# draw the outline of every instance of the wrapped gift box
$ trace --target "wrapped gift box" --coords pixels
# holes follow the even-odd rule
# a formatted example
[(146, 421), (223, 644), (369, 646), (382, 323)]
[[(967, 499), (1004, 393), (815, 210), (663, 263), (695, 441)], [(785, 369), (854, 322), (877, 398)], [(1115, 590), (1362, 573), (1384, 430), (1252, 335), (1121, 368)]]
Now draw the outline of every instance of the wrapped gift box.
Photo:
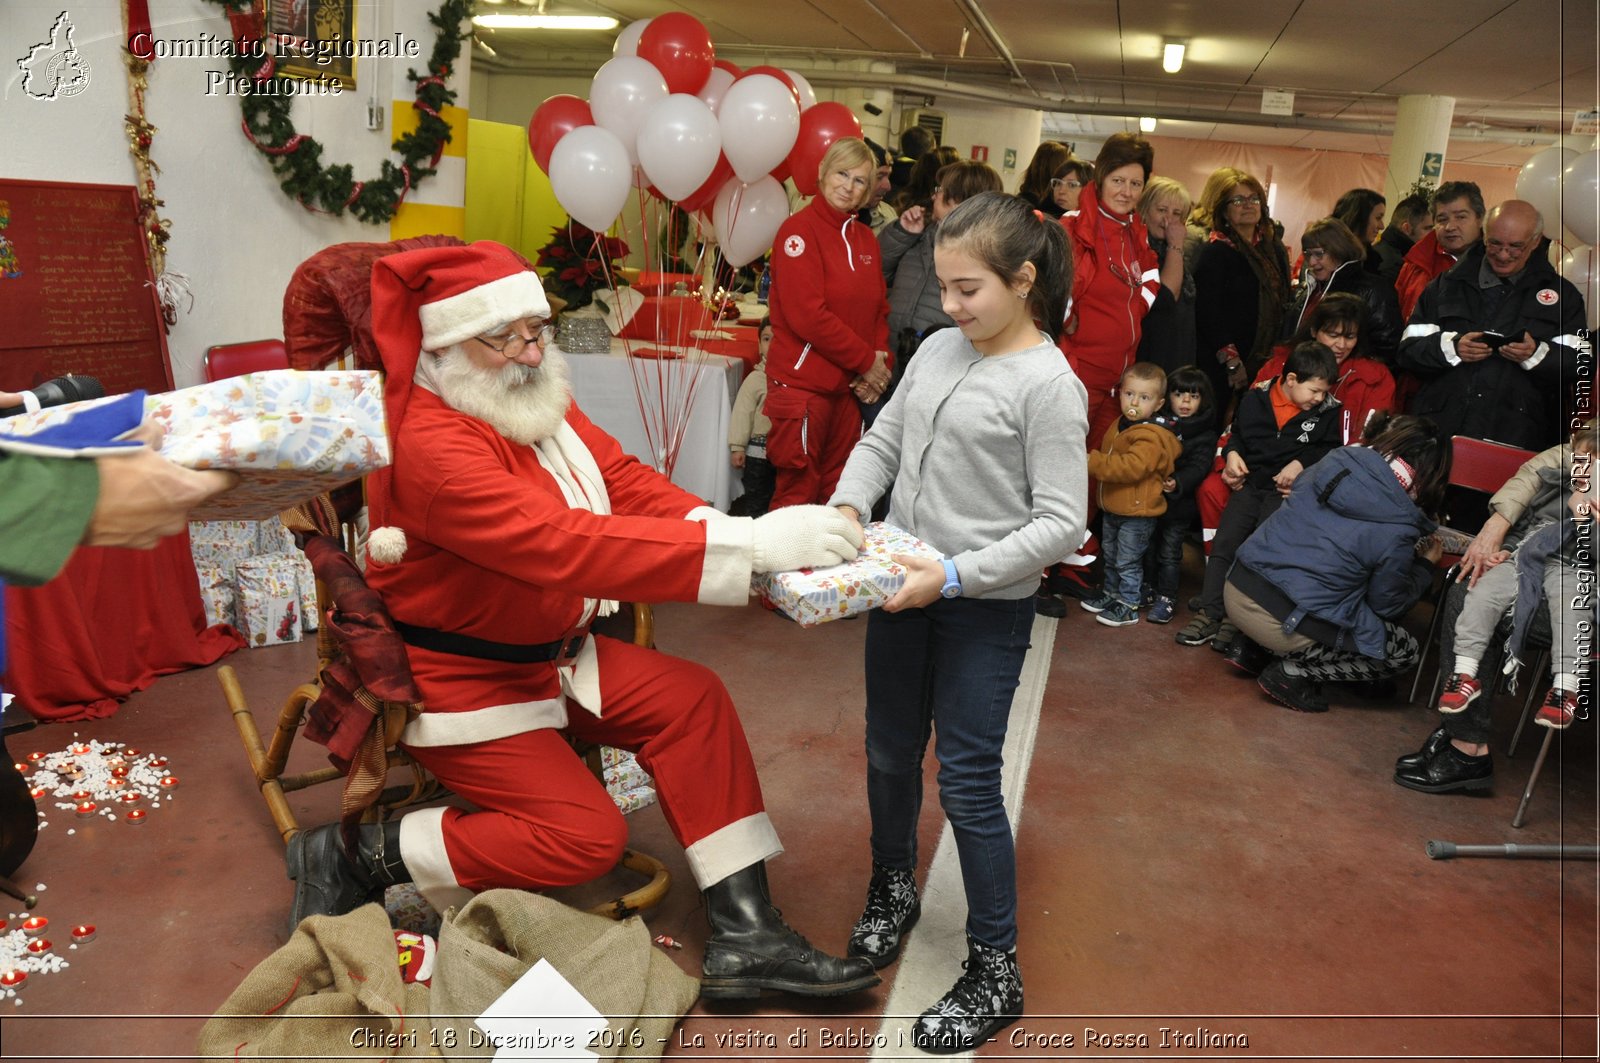
[(613, 800), (621, 813), (625, 815), (646, 807), (656, 802), (656, 795), (652, 786), (645, 786), (617, 794), (612, 794)]
[[(143, 416), (163, 422), (168, 432), (160, 450), (166, 458), (189, 468), (230, 470), (241, 475), (241, 484), (195, 509), (190, 515), (197, 520), (263, 520), (387, 465), (390, 459), (384, 412), (381, 375), (373, 371), (308, 372), (277, 370), (240, 376), (168, 393), (144, 396)], [(28, 438), (47, 429), (60, 429), (93, 407), (123, 402), (128, 396), (65, 404), (5, 419), (5, 435), (14, 450), (34, 441)], [(79, 453), (97, 454), (78, 443)]]
[(208, 625), (226, 624), (237, 627), (235, 565), (232, 561), (225, 564), (196, 565), (201, 596)]
[(626, 814), (654, 803), (656, 799), (652, 777), (639, 766), (634, 753), (602, 745), (601, 752), (604, 784), (608, 793), (622, 813)]
[(282, 555), (267, 555), (240, 561), (236, 567), (238, 627), (252, 647), (298, 642), (302, 636), (300, 570), (294, 558)]
[(853, 561), (832, 567), (755, 575), (752, 581), (753, 590), (769, 603), (802, 626), (811, 626), (853, 615), (881, 606), (904, 585), (906, 569), (890, 559), (893, 554), (909, 554), (937, 558), (943, 555), (914, 536), (881, 522), (872, 522), (864, 527), (865, 541), (859, 556)]

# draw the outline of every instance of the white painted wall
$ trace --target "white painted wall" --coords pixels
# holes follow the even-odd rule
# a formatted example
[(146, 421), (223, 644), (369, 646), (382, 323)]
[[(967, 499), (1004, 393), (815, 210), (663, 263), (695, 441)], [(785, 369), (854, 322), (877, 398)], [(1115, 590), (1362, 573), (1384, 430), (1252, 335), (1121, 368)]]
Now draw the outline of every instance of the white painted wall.
[[(267, 160), (243, 136), (238, 98), (207, 94), (207, 71), (227, 72), (226, 59), (166, 57), (151, 65), (146, 116), (157, 128), (151, 155), (161, 169), (156, 179), (162, 215), (172, 222), (166, 268), (187, 275), (195, 301), (168, 334), (174, 380), (179, 387), (199, 382), (203, 351), (213, 344), (281, 336), (281, 294), (295, 267), (311, 253), (337, 242), (388, 240), (388, 227), (310, 213), (283, 194)], [(122, 120), (129, 107), (120, 7), (114, 0), (4, 0), (0, 16), (0, 178), (132, 185), (135, 178)], [(400, 36), (418, 42), (419, 58), (356, 60), (357, 88), (336, 97), (298, 98), (293, 111), (296, 128), (324, 144), (324, 163), (351, 163), (357, 179), (376, 175), (389, 150), (391, 100), (413, 98), (408, 68), (425, 69), (435, 34), (426, 19), (434, 0), (358, 0), (356, 37), (366, 39)], [(44, 40), (65, 5), (76, 28), (75, 44), (90, 65), (90, 86), (75, 97), (40, 102), (23, 94), (16, 62), (31, 44)], [(193, 39), (204, 33), (228, 39), (230, 27), (220, 6), (201, 0), (149, 0), (156, 39)], [(375, 91), (384, 106), (384, 129), (366, 129), (366, 101)], [(453, 80), (458, 106), (468, 106), (468, 78), (459, 73)], [(456, 69), (468, 70), (464, 53)]]
[[(1008, 192), (1016, 192), (1028, 163), (1041, 140), (1043, 112), (1023, 108), (962, 101), (937, 101), (931, 109), (944, 112), (946, 120), (942, 144), (955, 148), (962, 158), (971, 158), (974, 144), (988, 147), (988, 162), (1000, 175)], [(906, 115), (910, 109), (901, 107), (895, 115), (895, 129), (900, 130), (910, 123)], [(1007, 169), (1005, 164), (1007, 149), (1015, 151), (1015, 165)]]

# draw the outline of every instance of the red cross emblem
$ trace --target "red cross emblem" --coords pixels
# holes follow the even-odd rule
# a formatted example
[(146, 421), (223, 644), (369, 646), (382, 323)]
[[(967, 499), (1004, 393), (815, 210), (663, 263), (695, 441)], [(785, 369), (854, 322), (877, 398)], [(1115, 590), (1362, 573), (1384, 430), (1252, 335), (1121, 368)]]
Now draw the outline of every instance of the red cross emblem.
[(1541, 290), (1536, 294), (1536, 298), (1539, 303), (1546, 306), (1553, 305), (1558, 301), (1559, 297), (1558, 293), (1553, 289), (1546, 288)]
[(784, 246), (784, 252), (790, 257), (798, 257), (804, 253), (806, 245), (802, 237), (798, 235), (792, 235), (786, 239)]

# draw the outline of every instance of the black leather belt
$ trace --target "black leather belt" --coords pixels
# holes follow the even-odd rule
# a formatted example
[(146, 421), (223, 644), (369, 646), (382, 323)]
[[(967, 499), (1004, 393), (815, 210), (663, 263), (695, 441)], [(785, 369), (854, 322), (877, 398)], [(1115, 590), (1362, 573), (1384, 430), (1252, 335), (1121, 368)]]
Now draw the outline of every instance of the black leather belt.
[(588, 634), (586, 630), (549, 642), (538, 644), (509, 644), (487, 640), (463, 634), (416, 626), (396, 621), (395, 628), (407, 644), (438, 652), (471, 658), (516, 663), (568, 662), (576, 658)]

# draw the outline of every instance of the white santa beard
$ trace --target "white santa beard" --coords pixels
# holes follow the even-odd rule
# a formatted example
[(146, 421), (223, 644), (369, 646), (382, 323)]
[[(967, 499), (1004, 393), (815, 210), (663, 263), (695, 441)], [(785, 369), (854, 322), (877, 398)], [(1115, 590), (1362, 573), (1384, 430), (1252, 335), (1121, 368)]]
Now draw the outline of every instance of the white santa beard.
[(459, 344), (441, 351), (430, 365), (426, 382), (450, 407), (481, 420), (513, 442), (530, 446), (550, 437), (563, 421), (571, 403), (570, 370), (562, 353), (546, 349), (540, 366), (535, 367), (512, 362), (497, 370), (484, 369), (474, 364)]

